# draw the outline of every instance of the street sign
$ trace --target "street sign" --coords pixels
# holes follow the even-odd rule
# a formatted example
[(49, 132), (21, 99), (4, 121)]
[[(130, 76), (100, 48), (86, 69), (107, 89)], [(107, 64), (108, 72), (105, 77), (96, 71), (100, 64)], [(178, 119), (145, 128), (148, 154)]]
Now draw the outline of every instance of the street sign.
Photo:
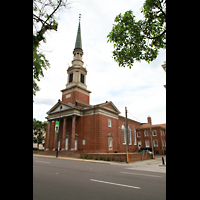
[(85, 145), (85, 140), (83, 140), (83, 145)]
[(55, 133), (58, 133), (59, 127), (59, 121), (56, 121), (55, 129)]

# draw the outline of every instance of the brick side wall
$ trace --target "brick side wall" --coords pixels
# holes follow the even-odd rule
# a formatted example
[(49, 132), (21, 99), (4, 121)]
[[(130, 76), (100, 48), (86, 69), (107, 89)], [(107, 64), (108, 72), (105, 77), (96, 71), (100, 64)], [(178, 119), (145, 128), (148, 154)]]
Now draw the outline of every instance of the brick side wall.
[[(160, 131), (164, 132), (165, 133), (167, 132), (163, 130), (165, 129), (159, 128), (152, 128), (152, 132), (153, 131), (155, 130), (157, 135), (156, 136), (152, 136), (152, 139), (153, 141), (156, 140), (158, 141), (158, 147), (154, 147), (154, 153), (156, 153), (160, 155), (162, 155), (164, 150), (165, 153), (166, 151), (166, 145), (162, 146), (162, 141), (160, 140), (166, 141), (166, 135), (166, 134), (164, 134), (165, 136), (163, 136), (161, 137)], [(138, 141), (141, 141), (142, 147), (140, 148), (144, 149), (149, 148), (151, 152), (152, 145), (151, 144), (150, 128), (146, 129), (137, 130), (138, 133), (139, 131), (141, 135), (142, 136), (137, 138)], [(148, 131), (148, 137), (145, 137), (144, 134), (145, 130)], [(149, 147), (146, 147), (145, 141), (148, 140), (149, 142)]]
[[(75, 101), (76, 99), (84, 102), (88, 104), (89, 104), (90, 96), (87, 95), (82, 93), (82, 92), (77, 91), (73, 91), (62, 95), (62, 101), (67, 103), (68, 102), (73, 103), (71, 104), (75, 104)], [(66, 97), (67, 95), (71, 96), (67, 98)]]
[[(109, 157), (109, 161), (117, 161), (126, 162), (127, 157), (126, 154), (127, 153), (87, 153), (87, 155), (93, 159), (98, 158), (98, 160), (108, 160)], [(144, 153), (129, 153), (129, 162), (138, 161), (143, 160), (152, 159), (152, 154)], [(83, 157), (83, 153), (80, 153), (80, 156)]]
[[(79, 135), (78, 136), (78, 151), (82, 151), (83, 149), (82, 141), (85, 140), (86, 144), (84, 147), (84, 151), (87, 153), (113, 153), (117, 152), (119, 153), (126, 152), (126, 144), (122, 144), (122, 125), (126, 126), (124, 118), (119, 117), (119, 119), (114, 118), (100, 114), (93, 114), (86, 116), (77, 116), (76, 119), (75, 134)], [(148, 129), (148, 137), (144, 137), (144, 130), (136, 130), (136, 138), (137, 144), (134, 146), (133, 129), (138, 127), (138, 123), (130, 120), (129, 119), (128, 124), (131, 130), (131, 144), (129, 144), (129, 153), (138, 152), (138, 141), (142, 141), (142, 148), (145, 148), (145, 140), (149, 140), (150, 147), (151, 149), (151, 142), (150, 133)], [(156, 130), (158, 136), (153, 136), (153, 140), (157, 139), (158, 143), (158, 147), (155, 147), (155, 151), (162, 155), (163, 151), (167, 151), (165, 145), (162, 149), (162, 144), (161, 140), (160, 131), (165, 129), (158, 128), (154, 128), (151, 130)], [(55, 121), (51, 121), (50, 133), (49, 150), (53, 150), (54, 146), (55, 134)], [(68, 117), (66, 121), (66, 130), (69, 134), (68, 141), (68, 150), (72, 149), (71, 148), (72, 118)], [(62, 131), (63, 133), (63, 121), (61, 118), (60, 125), (60, 137), (61, 141), (63, 136)], [(109, 148), (109, 140), (112, 136), (112, 149)], [(108, 119), (111, 120), (111, 127), (108, 127)], [(166, 130), (165, 132), (165, 136), (161, 136), (163, 140), (166, 141)], [(137, 132), (141, 132), (141, 136), (139, 139), (137, 136)], [(62, 144), (60, 141), (60, 147), (63, 148)], [(48, 131), (48, 125), (47, 126), (47, 133)], [(64, 146), (65, 149), (65, 143)], [(46, 143), (45, 146), (46, 148)]]
[[(136, 152), (138, 149), (138, 145), (136, 144), (135, 146), (134, 143), (133, 132), (133, 128), (137, 129), (136, 128), (138, 127), (138, 123), (134, 122), (128, 121), (128, 126), (130, 127), (131, 131), (131, 145), (129, 145), (129, 152)], [(119, 132), (120, 144), (120, 148), (119, 152), (126, 152), (126, 143), (125, 146), (122, 142), (122, 126), (123, 124), (125, 128), (125, 120), (121, 119), (119, 119), (119, 128), (118, 126)]]

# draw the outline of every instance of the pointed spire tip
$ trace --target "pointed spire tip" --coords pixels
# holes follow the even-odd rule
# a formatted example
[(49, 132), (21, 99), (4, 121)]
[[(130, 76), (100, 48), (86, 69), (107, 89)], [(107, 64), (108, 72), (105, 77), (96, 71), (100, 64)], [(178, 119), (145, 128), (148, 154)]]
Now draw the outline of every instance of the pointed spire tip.
[(79, 23), (81, 19), (81, 14), (79, 14)]

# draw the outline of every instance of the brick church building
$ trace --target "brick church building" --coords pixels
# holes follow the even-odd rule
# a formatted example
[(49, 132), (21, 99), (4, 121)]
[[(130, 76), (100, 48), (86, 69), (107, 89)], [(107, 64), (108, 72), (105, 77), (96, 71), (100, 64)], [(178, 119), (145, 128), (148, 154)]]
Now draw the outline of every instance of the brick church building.
[[(55, 133), (55, 124), (60, 118), (59, 135), (59, 151), (74, 151), (81, 152), (83, 149), (83, 140), (85, 141), (84, 152), (89, 153), (103, 153), (126, 152), (125, 117), (121, 116), (119, 111), (112, 101), (108, 101), (95, 105), (90, 105), (90, 93), (92, 92), (87, 89), (86, 81), (87, 77), (87, 71), (85, 67), (83, 67), (83, 55), (84, 53), (82, 48), (81, 33), (80, 20), (79, 23), (73, 56), (72, 65), (67, 70), (68, 77), (66, 87), (61, 90), (62, 94), (62, 101), (58, 101), (47, 113), (47, 120), (48, 120), (46, 132), (45, 151), (55, 151), (57, 148), (57, 133)], [(138, 148), (144, 148), (146, 143), (148, 148), (151, 147), (151, 142), (146, 136), (141, 143), (142, 136), (141, 135), (143, 131), (148, 130), (149, 123), (145, 124), (128, 118), (128, 136), (129, 152), (134, 152), (138, 151)], [(156, 146), (159, 154), (163, 154), (163, 147), (166, 150), (166, 141), (164, 146), (162, 146), (160, 139), (157, 139)], [(161, 131), (166, 134), (166, 126), (162, 125), (157, 129), (157, 138)], [(144, 141), (149, 140), (149, 143)]]

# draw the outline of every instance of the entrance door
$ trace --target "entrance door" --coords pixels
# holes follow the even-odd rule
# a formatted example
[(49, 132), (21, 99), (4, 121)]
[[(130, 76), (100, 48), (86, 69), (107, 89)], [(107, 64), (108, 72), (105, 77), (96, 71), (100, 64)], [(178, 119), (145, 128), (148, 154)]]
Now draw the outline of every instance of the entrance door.
[(141, 147), (141, 141), (138, 141), (138, 148), (140, 151)]
[(68, 138), (66, 138), (66, 145), (65, 149), (68, 150)]
[(77, 139), (75, 139), (75, 150), (77, 150)]

